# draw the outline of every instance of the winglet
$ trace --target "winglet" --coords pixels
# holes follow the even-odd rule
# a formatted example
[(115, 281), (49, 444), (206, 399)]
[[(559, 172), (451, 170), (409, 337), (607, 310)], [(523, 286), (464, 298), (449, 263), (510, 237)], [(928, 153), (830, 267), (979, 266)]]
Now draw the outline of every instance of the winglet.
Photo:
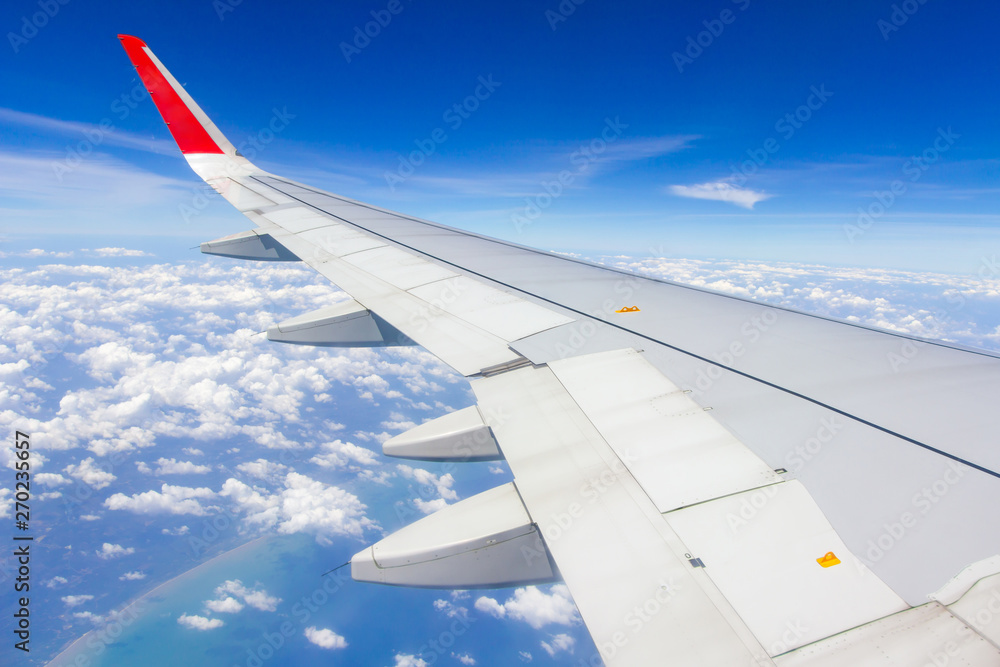
[(183, 154), (223, 154), (236, 157), (236, 149), (226, 138), (150, 50), (142, 40), (130, 35), (118, 35), (121, 43)]

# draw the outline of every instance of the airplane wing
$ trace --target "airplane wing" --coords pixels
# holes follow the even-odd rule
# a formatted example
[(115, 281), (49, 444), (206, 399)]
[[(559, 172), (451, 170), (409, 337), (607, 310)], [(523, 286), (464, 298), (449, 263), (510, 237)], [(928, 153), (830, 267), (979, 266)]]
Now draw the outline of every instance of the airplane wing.
[(352, 300), (279, 323), (267, 332), (272, 341), (335, 346), (421, 345), (470, 381), (478, 404), (416, 427), (384, 444), (387, 455), (434, 461), (506, 459), (514, 481), (447, 507), (360, 551), (351, 562), (354, 579), (399, 585), (450, 588), (494, 587), (563, 580), (607, 665), (984, 665), (1000, 665), (1000, 441), (997, 437), (1000, 357), (638, 275), (443, 226), (329, 193), (261, 170), (242, 157), (142, 41), (122, 34), (121, 42), (192, 169), (251, 221), (251, 229), (201, 245), (205, 253), (256, 260), (305, 262), (351, 296)]

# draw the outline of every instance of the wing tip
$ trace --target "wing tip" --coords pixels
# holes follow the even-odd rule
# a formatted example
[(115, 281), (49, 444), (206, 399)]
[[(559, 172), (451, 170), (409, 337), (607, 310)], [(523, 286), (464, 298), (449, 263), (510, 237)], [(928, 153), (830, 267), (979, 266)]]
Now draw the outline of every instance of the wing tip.
[(118, 37), (125, 51), (183, 154), (225, 154), (224, 146), (230, 145), (193, 100), (155, 57), (144, 41), (131, 35), (119, 34)]
[(148, 45), (142, 40), (134, 36), (125, 34), (118, 34), (117, 37), (122, 42), (124, 46), (128, 46), (132, 45), (136, 46), (140, 48), (148, 48)]

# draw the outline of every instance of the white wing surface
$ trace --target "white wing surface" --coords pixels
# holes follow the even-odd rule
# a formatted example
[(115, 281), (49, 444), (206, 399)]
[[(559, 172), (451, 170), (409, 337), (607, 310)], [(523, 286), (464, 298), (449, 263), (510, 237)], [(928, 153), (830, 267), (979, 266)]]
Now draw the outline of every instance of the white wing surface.
[(359, 580), (410, 586), (469, 588), (565, 580), (606, 665), (925, 665), (1000, 665), (1000, 450), (996, 413), (1000, 390), (1000, 357), (640, 276), (454, 229), (325, 192), (260, 170), (241, 156), (143, 43), (132, 36), (119, 37), (191, 168), (251, 221), (252, 229), (201, 245), (205, 253), (267, 261), (303, 261), (354, 299), (274, 325), (267, 334), (274, 341), (327, 346), (421, 345), (470, 380), (478, 405), (422, 425), (385, 443), (386, 454), (436, 461), (506, 459), (515, 480), (424, 518), (353, 557), (352, 574)]

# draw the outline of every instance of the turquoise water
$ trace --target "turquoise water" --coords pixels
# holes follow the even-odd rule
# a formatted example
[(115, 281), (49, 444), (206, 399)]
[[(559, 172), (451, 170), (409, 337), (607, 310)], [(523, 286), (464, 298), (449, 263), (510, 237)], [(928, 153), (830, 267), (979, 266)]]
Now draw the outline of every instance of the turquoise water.
[[(122, 614), (122, 622), (107, 625), (104, 637), (96, 630), (79, 640), (50, 664), (60, 667), (158, 666), (262, 667), (276, 665), (340, 665), (388, 667), (395, 664), (395, 654), (416, 654), (432, 665), (461, 665), (458, 655), (474, 655), (478, 666), (521, 664), (520, 652), (527, 649), (547, 665), (571, 665), (595, 650), (582, 628), (548, 628), (553, 632), (569, 632), (577, 638), (576, 655), (561, 654), (553, 660), (539, 650), (539, 640), (549, 638), (550, 632), (532, 630), (527, 624), (494, 619), (471, 610), (478, 594), (509, 595), (510, 591), (471, 593), (459, 603), (470, 610), (464, 625), (434, 607), (434, 600), (450, 598), (447, 591), (405, 589), (352, 582), (348, 567), (322, 578), (322, 573), (344, 562), (365, 545), (347, 539), (330, 546), (319, 546), (310, 536), (298, 535), (264, 537), (220, 556), (151, 591)], [(247, 606), (236, 614), (206, 613), (203, 602), (218, 597), (214, 590), (226, 581), (237, 579), (247, 587), (281, 598), (274, 611), (263, 611)], [(310, 626), (330, 629), (347, 639), (347, 648), (325, 650), (307, 641), (303, 632)], [(178, 625), (177, 618), (184, 614), (223, 619), (223, 627), (201, 631)]]
[[(50, 664), (57, 665), (189, 665), (256, 665), (258, 660), (263, 664), (307, 664), (318, 660), (321, 652), (328, 663), (334, 652), (324, 650), (306, 642), (303, 632), (307, 626), (330, 627), (342, 635), (345, 630), (336, 627), (337, 621), (351, 615), (350, 608), (362, 603), (366, 596), (362, 586), (348, 580), (342, 583), (331, 577), (326, 589), (322, 588), (321, 574), (332, 567), (330, 558), (337, 548), (322, 548), (309, 536), (293, 535), (262, 538), (214, 559), (157, 588), (123, 613), (120, 623), (111, 623), (104, 630), (91, 632)], [(213, 591), (225, 581), (239, 579), (246, 587), (266, 590), (268, 594), (282, 599), (273, 613), (246, 606), (236, 614), (206, 613), (203, 602), (217, 597)], [(222, 627), (205, 631), (195, 630), (179, 625), (176, 619), (183, 614), (207, 616), (224, 620)], [(316, 598), (310, 606), (302, 603), (302, 596)], [(361, 595), (348, 596), (348, 589)]]

